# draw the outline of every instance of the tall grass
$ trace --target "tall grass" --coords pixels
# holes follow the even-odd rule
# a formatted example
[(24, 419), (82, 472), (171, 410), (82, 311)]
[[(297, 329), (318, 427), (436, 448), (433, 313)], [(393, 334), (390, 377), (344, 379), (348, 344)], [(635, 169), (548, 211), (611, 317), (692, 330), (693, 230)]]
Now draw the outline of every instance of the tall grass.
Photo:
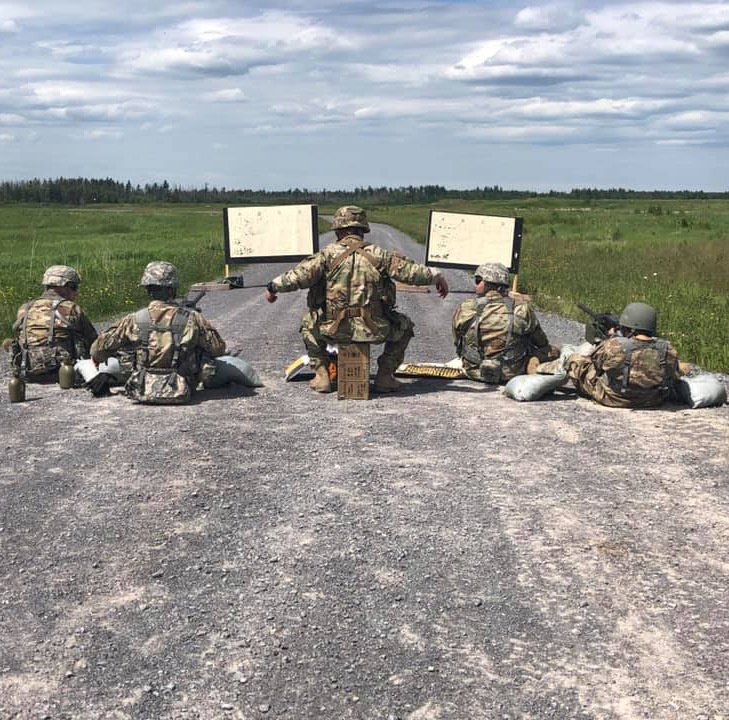
[(139, 206), (71, 208), (19, 205), (0, 207), (0, 321), (4, 335), (8, 335), (18, 307), (24, 302), (42, 293), (41, 279), (44, 269), (52, 264), (66, 264), (77, 268), (83, 279), (78, 301), (94, 321), (120, 314), (144, 303), (144, 293), (138, 285), (144, 265), (153, 260), (165, 259), (177, 265), (185, 286), (200, 280), (219, 277), (223, 271), (222, 209), (217, 207), (181, 206)]

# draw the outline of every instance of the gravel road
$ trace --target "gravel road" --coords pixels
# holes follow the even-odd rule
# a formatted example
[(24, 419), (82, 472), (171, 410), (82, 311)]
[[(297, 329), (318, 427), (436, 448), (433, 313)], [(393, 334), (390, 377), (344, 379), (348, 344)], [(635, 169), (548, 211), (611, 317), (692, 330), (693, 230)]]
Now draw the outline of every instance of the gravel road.
[[(265, 303), (262, 287), (281, 267), (260, 265), (246, 272), (247, 289), (208, 293), (201, 306), (230, 344), (259, 369), (266, 387), (202, 392), (190, 407), (143, 407), (117, 396), (96, 400), (84, 391), (62, 391), (55, 385), (29, 386), (29, 402), (10, 406), (4, 389), (0, 409), (4, 459), (0, 473), (0, 718), (400, 719), (633, 718), (715, 720), (729, 717), (729, 407), (700, 410), (671, 405), (652, 411), (611, 410), (566, 394), (536, 403), (516, 403), (495, 389), (460, 380), (414, 379), (397, 395), (348, 402), (310, 392), (305, 382), (283, 383), (282, 366), (304, 351), (297, 333), (306, 293), (283, 294), (275, 305)], [(449, 323), (455, 306), (473, 290), (469, 276), (447, 272), (453, 293), (443, 302), (434, 292), (400, 292), (399, 307), (417, 322), (408, 361), (446, 361), (453, 357)], [(373, 239), (422, 260), (423, 248), (387, 226), (373, 225)], [(558, 317), (542, 316), (544, 328), (554, 342), (579, 342), (582, 327)], [(0, 377), (5, 388), (8, 363), (3, 353)]]

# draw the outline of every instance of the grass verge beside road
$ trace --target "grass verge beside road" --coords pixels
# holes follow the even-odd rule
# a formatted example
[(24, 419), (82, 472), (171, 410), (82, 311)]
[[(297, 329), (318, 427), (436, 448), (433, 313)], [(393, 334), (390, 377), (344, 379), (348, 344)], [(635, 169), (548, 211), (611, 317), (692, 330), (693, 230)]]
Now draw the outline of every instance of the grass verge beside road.
[(598, 311), (619, 311), (630, 301), (644, 301), (659, 309), (659, 332), (674, 343), (682, 357), (707, 369), (729, 370), (729, 207), (724, 201), (660, 200), (590, 201), (580, 202), (545, 197), (514, 201), (450, 201), (427, 206), (393, 206), (370, 208), (371, 220), (388, 223), (424, 243), (430, 209), (524, 217), (524, 231), (519, 282), (520, 290), (531, 293), (540, 308), (584, 321), (585, 317), (575, 306), (579, 301)]
[[(520, 289), (533, 295), (538, 307), (584, 321), (575, 303), (582, 302), (598, 311), (618, 311), (629, 301), (645, 301), (659, 308), (660, 333), (674, 343), (683, 358), (711, 370), (729, 370), (729, 269), (727, 247), (729, 240), (729, 207), (725, 201), (691, 200), (572, 201), (559, 198), (542, 197), (509, 201), (445, 201), (438, 204), (366, 207), (372, 221), (388, 223), (424, 243), (430, 209), (524, 217), (524, 233), (519, 281)], [(165, 259), (179, 266), (184, 285), (220, 277), (224, 267), (222, 205), (118, 205), (74, 207), (0, 204), (0, 333), (8, 337), (18, 306), (41, 293), (40, 280), (44, 269), (51, 264), (71, 264), (81, 272), (83, 280), (79, 301), (94, 321), (120, 315), (146, 302), (138, 282), (143, 268), (150, 260)], [(332, 215), (334, 207), (319, 207), (321, 215)], [(320, 233), (329, 229), (329, 223), (320, 220)]]

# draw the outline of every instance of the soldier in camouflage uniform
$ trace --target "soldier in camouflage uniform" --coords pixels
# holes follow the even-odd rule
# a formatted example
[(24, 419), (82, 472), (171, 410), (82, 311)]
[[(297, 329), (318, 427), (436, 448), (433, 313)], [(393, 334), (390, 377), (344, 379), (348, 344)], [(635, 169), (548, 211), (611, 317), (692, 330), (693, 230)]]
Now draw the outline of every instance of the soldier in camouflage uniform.
[(530, 304), (525, 300), (515, 300), (508, 296), (509, 270), (501, 263), (484, 263), (477, 268), (474, 275), (476, 297), (461, 303), (456, 310), (452, 322), (453, 338), (466, 375), (471, 379), (492, 384), (504, 383), (513, 377), (525, 373), (529, 358), (535, 356), (544, 361), (559, 354), (550, 344)]
[(589, 357), (578, 355), (569, 355), (565, 364), (568, 375), (580, 394), (608, 407), (633, 408), (657, 407), (669, 397), (679, 376), (677, 352), (668, 341), (656, 337), (657, 314), (654, 308), (643, 303), (630, 303), (622, 312), (619, 319), (619, 334), (599, 343)]
[(90, 346), (97, 336), (95, 328), (80, 307), (74, 301), (78, 294), (81, 278), (74, 268), (62, 265), (53, 265), (46, 270), (41, 281), (46, 290), (40, 297), (23, 305), (18, 311), (16, 320), (13, 326), (13, 338), (8, 344), (12, 356), (11, 361), (18, 373), (30, 381), (52, 377), (66, 358), (75, 359), (89, 357)]
[(215, 328), (196, 310), (182, 307), (174, 301), (179, 283), (178, 273), (175, 266), (167, 262), (160, 261), (148, 263), (140, 282), (152, 300), (147, 307), (122, 319), (119, 324), (100, 334), (91, 347), (92, 358), (98, 363), (104, 362), (121, 348), (134, 348), (133, 370), (125, 386), (127, 395), (140, 402), (159, 404), (175, 404), (187, 402), (201, 379), (205, 382), (207, 373), (212, 373), (214, 366), (213, 358), (224, 355), (225, 343)]
[(313, 390), (324, 393), (331, 392), (331, 384), (327, 369), (327, 344), (366, 343), (385, 344), (382, 355), (378, 359), (378, 369), (373, 388), (379, 392), (394, 392), (402, 385), (394, 378), (393, 373), (403, 360), (406, 348), (413, 335), (413, 321), (395, 310), (396, 296), (395, 280), (411, 285), (435, 285), (442, 299), (448, 294), (448, 283), (438, 271), (415, 262), (394, 251), (386, 250), (364, 240), (364, 234), (370, 231), (365, 211), (357, 206), (344, 206), (335, 212), (333, 226), (337, 239), (321, 251), (300, 262), (295, 268), (275, 278), (267, 285), (266, 300), (275, 302), (278, 293), (308, 288), (308, 312), (303, 319), (300, 329), (315, 375), (310, 384)]

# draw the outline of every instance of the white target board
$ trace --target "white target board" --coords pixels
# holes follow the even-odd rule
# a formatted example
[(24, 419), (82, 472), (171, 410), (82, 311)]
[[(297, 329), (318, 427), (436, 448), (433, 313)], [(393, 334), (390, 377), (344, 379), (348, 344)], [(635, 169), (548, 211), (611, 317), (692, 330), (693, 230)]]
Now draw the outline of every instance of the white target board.
[(513, 274), (518, 272), (521, 251), (522, 229), (523, 223), (522, 218), (483, 215), (432, 210), (430, 214), (426, 246), (426, 264), (430, 266), (452, 268), (471, 269), (483, 263), (490, 262), (503, 263)]
[(256, 262), (281, 262), (298, 261), (318, 251), (318, 210), (316, 205), (283, 205), (279, 206), (235, 207), (224, 208), (225, 263), (240, 264)]

